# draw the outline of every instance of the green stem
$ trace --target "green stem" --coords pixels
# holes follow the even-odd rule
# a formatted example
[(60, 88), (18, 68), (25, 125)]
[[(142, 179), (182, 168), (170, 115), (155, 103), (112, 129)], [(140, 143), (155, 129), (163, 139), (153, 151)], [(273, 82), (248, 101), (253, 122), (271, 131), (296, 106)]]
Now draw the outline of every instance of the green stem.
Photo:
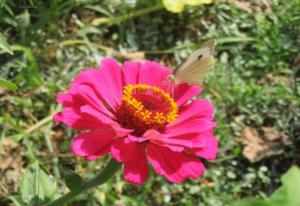
[(112, 159), (111, 159), (106, 166), (99, 175), (95, 176), (95, 177), (83, 182), (80, 187), (74, 190), (73, 190), (57, 199), (45, 205), (46, 206), (62, 206), (64, 205), (76, 196), (88, 189), (102, 184), (109, 180), (118, 170), (121, 166), (122, 164)]
[(112, 18), (104, 18), (106, 17), (98, 18), (94, 19), (92, 22), (93, 25), (97, 26), (105, 24), (112, 25), (120, 23), (127, 20), (131, 19), (151, 13), (155, 11), (160, 10), (164, 8), (162, 4), (160, 3), (157, 4), (151, 7), (142, 9), (134, 12), (133, 13), (125, 14), (125, 15)]
[[(50, 132), (52, 127), (52, 123), (50, 123), (46, 129), (44, 131), (44, 135), (43, 135), (45, 139), (46, 145), (50, 154), (52, 155), (54, 154), (54, 151), (52, 143), (50, 136), (51, 132)], [(57, 156), (55, 156), (55, 155), (51, 157), (53, 165), (55, 177), (60, 178), (59, 164), (59, 160)]]
[(27, 129), (25, 131), (26, 134), (29, 134), (37, 129), (43, 125), (51, 121), (52, 119), (53, 114), (52, 114), (48, 116), (38, 122), (34, 125)]

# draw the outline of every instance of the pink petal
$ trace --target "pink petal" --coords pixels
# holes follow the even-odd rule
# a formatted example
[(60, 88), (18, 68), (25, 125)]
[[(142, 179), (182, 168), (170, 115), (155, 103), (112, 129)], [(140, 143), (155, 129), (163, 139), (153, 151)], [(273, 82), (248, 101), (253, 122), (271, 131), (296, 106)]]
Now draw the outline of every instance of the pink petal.
[(190, 153), (191, 152), (198, 156), (208, 160), (212, 160), (216, 159), (218, 150), (218, 140), (211, 134), (206, 136), (202, 136), (202, 137), (200, 140), (202, 141), (203, 145), (201, 148), (194, 148), (190, 149)]
[[(144, 141), (148, 140), (152, 143), (165, 147), (167, 147), (173, 151), (176, 152), (181, 152), (185, 150), (185, 149), (189, 149), (190, 152), (191, 150), (190, 149), (194, 148), (198, 151), (206, 147), (207, 143), (207, 141), (213, 141), (209, 138), (214, 138), (213, 134), (213, 130), (207, 131), (200, 133), (190, 133), (178, 135), (172, 136), (170, 134), (160, 133), (158, 131), (151, 129), (152, 130), (147, 130), (144, 135), (143, 134), (145, 140)], [(131, 141), (130, 137), (129, 138)]]
[(174, 152), (167, 148), (158, 146), (153, 144), (148, 144), (147, 149), (148, 159), (157, 173), (163, 176), (170, 181), (174, 183), (181, 183), (187, 178), (197, 179), (204, 173), (205, 169), (204, 165), (194, 157), (187, 154), (183, 153)]
[(208, 101), (204, 99), (198, 99), (189, 104), (185, 104), (183, 107), (182, 105), (179, 112), (179, 116), (176, 121), (172, 122), (169, 126), (179, 124), (184, 121), (194, 118), (203, 118), (212, 119), (213, 117), (214, 112), (214, 108), (212, 104)]
[(148, 175), (148, 166), (144, 148), (143, 144), (137, 142), (133, 142), (131, 141), (127, 138), (120, 138), (115, 140), (112, 144), (111, 149), (111, 153), (114, 159), (115, 159), (120, 162), (124, 162), (124, 175), (126, 180), (130, 182), (135, 184), (139, 184), (143, 183), (146, 179)]
[(122, 162), (128, 162), (132, 157), (132, 156), (136, 154), (133, 152), (135, 148), (137, 143), (129, 141), (128, 141), (124, 138), (117, 138), (112, 144), (111, 149), (111, 153), (112, 155), (117, 161)]
[(174, 86), (174, 93), (173, 98), (174, 98), (176, 102), (179, 107), (184, 104), (189, 100), (201, 93), (202, 90), (203, 89), (198, 86), (194, 85), (190, 85), (183, 83), (185, 84), (179, 84)]
[[(162, 146), (166, 146), (168, 147), (174, 151), (180, 152), (184, 150), (184, 148), (188, 148), (201, 147), (203, 146), (203, 143), (200, 141), (198, 139), (199, 134), (195, 133), (191, 133), (187, 134), (184, 134), (175, 136), (171, 136), (167, 134), (163, 134), (161, 139), (156, 141), (159, 142)], [(180, 150), (173, 150), (170, 146), (174, 147), (175, 146)]]
[(95, 160), (103, 156), (104, 155), (108, 154), (109, 152), (110, 154), (110, 144), (108, 144), (108, 145), (104, 147), (99, 151), (96, 153), (91, 155), (85, 156), (85, 159), (91, 161)]
[(207, 138), (213, 137), (212, 130), (208, 130), (200, 133), (190, 133), (178, 135), (172, 136), (169, 135), (171, 134), (164, 134), (165, 138), (173, 140), (170, 142), (179, 143), (186, 148), (201, 148), (205, 147)]
[(133, 85), (138, 83), (139, 73), (141, 65), (141, 63), (137, 62), (127, 62), (129, 61), (125, 62), (123, 67), (123, 71), (125, 82), (126, 85), (130, 84)]
[(114, 103), (113, 99), (112, 99), (108, 90), (104, 89), (105, 83), (103, 83), (103, 78), (101, 73), (100, 70), (92, 68), (80, 72), (80, 74), (76, 76), (76, 78), (72, 83), (70, 91), (74, 90), (80, 85), (85, 84), (83, 85), (88, 85), (92, 87), (94, 91), (96, 91), (99, 97), (99, 100), (111, 107)]
[(85, 105), (80, 107), (80, 111), (81, 113), (89, 115), (94, 117), (105, 124), (113, 124), (111, 123), (115, 121), (109, 117), (106, 115), (105, 115), (98, 110), (93, 107), (89, 105)]
[(129, 161), (124, 163), (124, 176), (125, 180), (134, 184), (140, 184), (144, 183), (148, 176), (148, 166), (144, 145), (138, 143), (134, 143), (135, 145), (131, 150), (126, 151), (132, 153), (132, 157)]
[(99, 69), (88, 69), (81, 72), (76, 78), (73, 82), (71, 86), (71, 90), (72, 90), (82, 84), (91, 86), (96, 93), (97, 91), (97, 95), (101, 101), (112, 108), (114, 111), (121, 102), (122, 88), (122, 80), (121, 69), (114, 59), (104, 59)]
[(143, 137), (137, 137), (132, 135), (128, 135), (128, 138), (127, 139), (132, 142), (142, 143), (147, 141), (150, 139)]
[(103, 122), (96, 118), (92, 116), (85, 114), (79, 113), (81, 112), (77, 109), (73, 108), (65, 108), (63, 111), (58, 113), (53, 116), (53, 119), (54, 121), (63, 123), (75, 129), (83, 130), (92, 129), (99, 129), (107, 127)]
[(93, 107), (94, 107), (95, 110), (99, 110), (97, 111), (100, 112), (108, 116), (109, 117), (114, 118), (114, 115), (104, 106), (96, 92), (91, 86), (82, 84), (80, 85), (73, 86), (73, 87), (71, 90), (72, 95), (76, 96), (78, 100), (79, 99), (80, 99), (82, 103), (81, 105), (89, 105)]
[(182, 122), (179, 124), (171, 124), (167, 125), (164, 133), (168, 134), (171, 136), (176, 136), (191, 133), (200, 133), (209, 130), (213, 129), (216, 125), (212, 120), (203, 118), (199, 118), (195, 119), (191, 119), (187, 121)]
[(164, 67), (155, 62), (149, 61), (145, 61), (140, 70), (139, 77), (139, 83), (144, 84), (146, 84), (160, 87), (162, 86), (162, 82), (165, 81), (172, 72), (172, 70), (166, 67)]
[(153, 141), (154, 140), (158, 140), (162, 138), (162, 134), (156, 130), (152, 129), (150, 129), (146, 131), (143, 136), (144, 137), (148, 139)]
[(115, 132), (116, 136), (121, 137), (122, 137), (126, 136), (133, 131), (133, 130), (122, 128), (115, 120), (110, 118), (105, 115), (104, 115), (94, 108), (88, 105), (87, 105), (80, 107), (80, 110), (82, 114), (86, 114), (96, 118), (101, 122), (110, 126)]
[(71, 146), (73, 153), (79, 156), (86, 157), (96, 155), (98, 155), (100, 152), (103, 156), (103, 154), (107, 153), (107, 147), (110, 146), (115, 135), (114, 131), (109, 128), (107, 129), (96, 130), (94, 131), (80, 134), (76, 137), (73, 140)]
[(76, 101), (74, 101), (74, 96), (68, 92), (64, 92), (66, 93), (58, 93), (56, 99), (57, 102), (67, 107), (70, 106), (78, 107), (79, 106), (81, 102), (80, 100)]
[(100, 69), (102, 78), (106, 84), (102, 89), (103, 90), (108, 90), (114, 101), (114, 108), (116, 108), (116, 106), (120, 105), (122, 93), (122, 86), (123, 88), (122, 81), (122, 72), (121, 68), (115, 60), (111, 58), (107, 58), (109, 59), (104, 59), (101, 63)]
[(124, 137), (128, 135), (134, 131), (134, 130), (124, 128), (116, 122), (114, 122), (111, 124), (110, 125), (113, 129), (114, 130), (117, 137)]
[[(158, 145), (167, 147), (173, 151), (178, 152), (180, 152), (184, 150), (184, 148), (180, 143), (180, 142), (173, 141), (173, 139), (171, 138), (166, 138), (164, 135), (153, 129), (149, 129), (151, 130), (147, 130), (143, 136), (145, 140), (149, 140), (151, 143), (158, 144)], [(186, 142), (189, 140), (185, 141)]]

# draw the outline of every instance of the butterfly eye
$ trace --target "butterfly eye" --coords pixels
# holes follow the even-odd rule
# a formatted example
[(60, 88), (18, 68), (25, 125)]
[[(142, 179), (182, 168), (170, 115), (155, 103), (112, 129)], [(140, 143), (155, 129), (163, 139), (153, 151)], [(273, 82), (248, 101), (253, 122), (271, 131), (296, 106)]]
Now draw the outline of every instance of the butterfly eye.
[(200, 54), (197, 58), (198, 62), (203, 56), (203, 54)]

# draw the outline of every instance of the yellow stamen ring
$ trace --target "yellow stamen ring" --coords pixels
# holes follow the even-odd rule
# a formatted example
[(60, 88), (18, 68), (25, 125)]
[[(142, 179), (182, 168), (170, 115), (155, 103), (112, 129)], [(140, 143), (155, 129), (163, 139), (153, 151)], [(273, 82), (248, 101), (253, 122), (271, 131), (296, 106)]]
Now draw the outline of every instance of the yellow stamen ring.
[(178, 108), (176, 103), (172, 97), (161, 89), (157, 87), (143, 84), (138, 84), (136, 85), (129, 85), (125, 86), (123, 90), (122, 103), (118, 110), (116, 114), (118, 120), (123, 126), (127, 128), (134, 129), (137, 135), (142, 135), (146, 130), (151, 129), (155, 129), (159, 131), (163, 130), (167, 124), (177, 119), (178, 113)]

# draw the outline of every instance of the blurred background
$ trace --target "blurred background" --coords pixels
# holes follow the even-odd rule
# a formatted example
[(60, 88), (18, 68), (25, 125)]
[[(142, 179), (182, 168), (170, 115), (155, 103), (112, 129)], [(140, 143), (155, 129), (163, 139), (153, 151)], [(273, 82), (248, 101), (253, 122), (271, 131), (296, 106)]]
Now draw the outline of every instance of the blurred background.
[(173, 69), (186, 58), (206, 40), (215, 39), (217, 43), (215, 52), (216, 64), (203, 83), (204, 91), (200, 96), (213, 102), (216, 108), (217, 129), (216, 135), (220, 143), (218, 159), (211, 162), (206, 162), (207, 170), (204, 176), (196, 181), (189, 180), (180, 185), (172, 184), (152, 172), (146, 184), (139, 186), (133, 186), (123, 181), (121, 172), (106, 184), (80, 196), (68, 205), (113, 205), (118, 206), (129, 205), (138, 206), (155, 205), (227, 206), (232, 200), (250, 196), (265, 197), (269, 195), (280, 186), (280, 176), (293, 165), (300, 165), (300, 59), (300, 0), (283, 1), (277, 0), (216, 0), (208, 4), (172, 8), (165, 5), (159, 0), (0, 0), (0, 151), (0, 205), (17, 205), (17, 196), (20, 180), (30, 163), (37, 161), (53, 176), (59, 187), (59, 191), (63, 193), (67, 191), (64, 182), (64, 171), (74, 170), (84, 178), (91, 177), (104, 165), (105, 158), (90, 162), (74, 156), (69, 149), (70, 143), (75, 134), (73, 130), (53, 122), (50, 116), (60, 108), (55, 102), (56, 92), (65, 91), (75, 75), (85, 68), (98, 66), (102, 58), (113, 56), (121, 63), (128, 60), (141, 61), (148, 59), (157, 61)]

